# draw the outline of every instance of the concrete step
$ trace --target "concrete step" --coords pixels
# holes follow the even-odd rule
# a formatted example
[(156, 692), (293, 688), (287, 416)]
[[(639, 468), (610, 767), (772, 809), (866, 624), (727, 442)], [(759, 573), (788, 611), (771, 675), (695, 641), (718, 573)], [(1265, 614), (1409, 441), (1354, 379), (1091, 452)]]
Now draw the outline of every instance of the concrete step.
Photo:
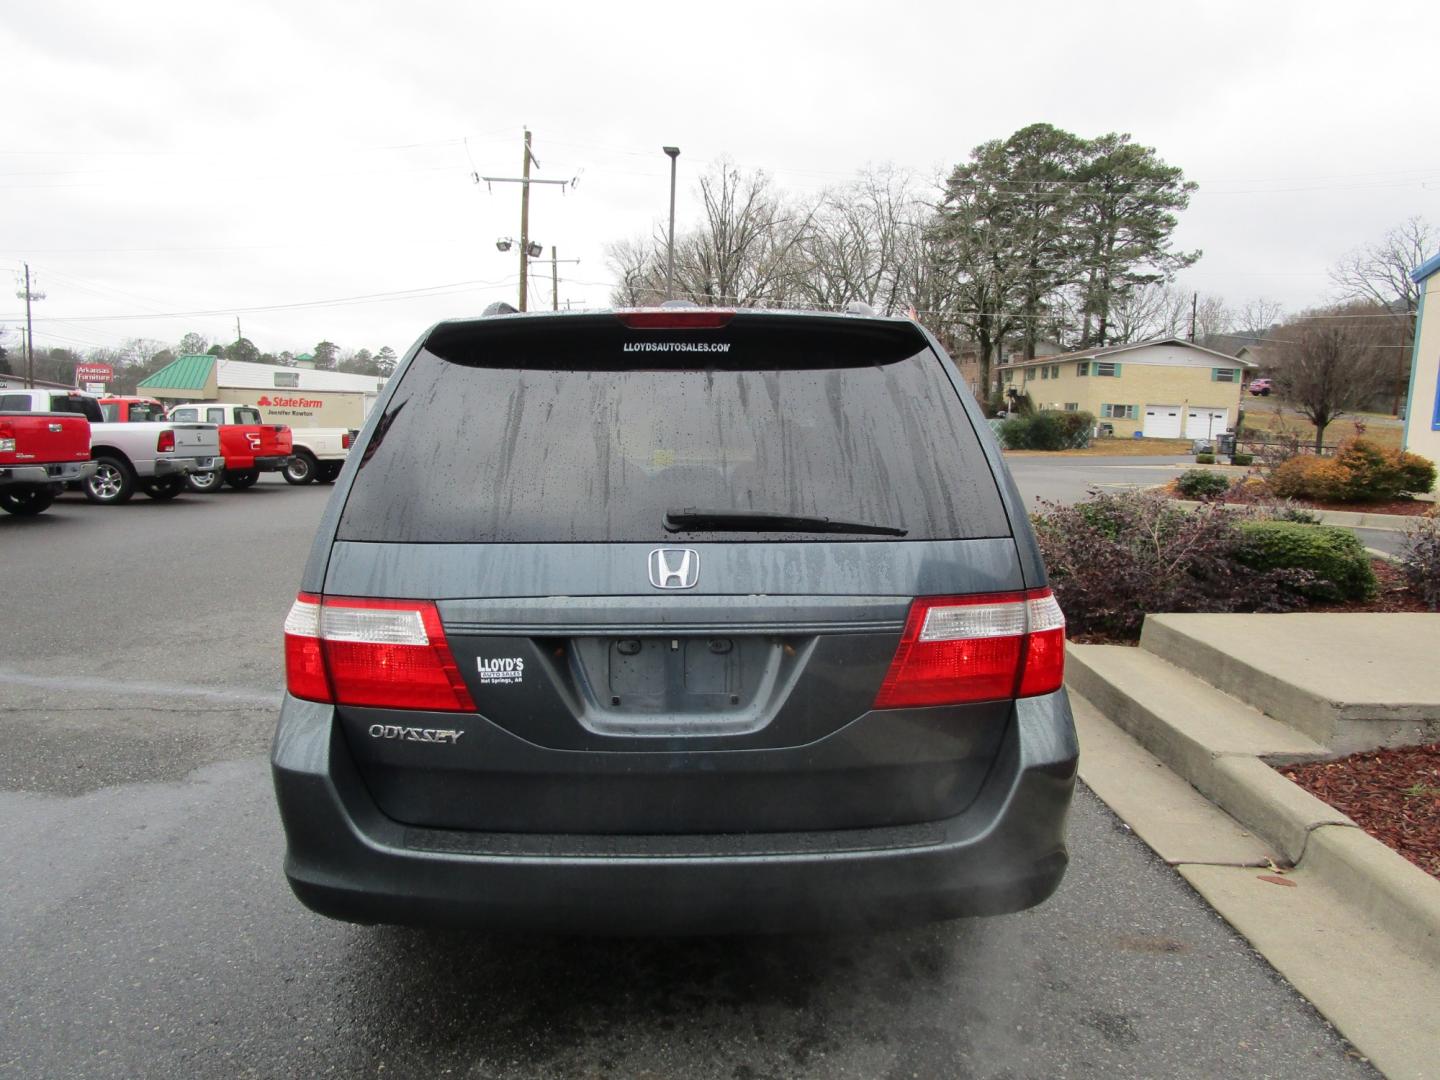
[(1292, 864), (1302, 857), (1310, 832), (1324, 824), (1353, 824), (1348, 818), (1285, 779), (1260, 759), (1281, 763), (1315, 760), (1330, 755), (1325, 747), (1287, 725), (1266, 716), (1147, 651), (1129, 646), (1069, 645), (1066, 685), (1207, 797), (1226, 807)]
[(1424, 613), (1298, 613), (1269, 615), (1168, 614), (1146, 616), (1140, 648), (1294, 728), (1337, 755), (1390, 745), (1412, 745), (1440, 739), (1440, 676), (1435, 672), (1440, 655), (1440, 616)]

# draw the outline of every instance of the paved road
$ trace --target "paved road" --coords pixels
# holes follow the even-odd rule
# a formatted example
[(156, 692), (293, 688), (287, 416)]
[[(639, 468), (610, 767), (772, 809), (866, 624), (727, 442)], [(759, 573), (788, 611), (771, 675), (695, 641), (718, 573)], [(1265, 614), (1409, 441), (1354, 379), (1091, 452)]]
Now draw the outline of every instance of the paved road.
[(1079, 795), (1072, 823), (1073, 869), (1055, 899), (1031, 913), (877, 936), (640, 942), (509, 938), (350, 927), (311, 915), (292, 900), (280, 874), (282, 843), (264, 757), (280, 681), (278, 630), (326, 492), (263, 482), (251, 491), (99, 510), (68, 498), (39, 520), (0, 519), (7, 619), (0, 620), (0, 957), (0, 1077), (258, 1076), (693, 1077), (750, 1080), (779, 1077), (1373, 1077), (1320, 1018), (1088, 793)]
[(1093, 489), (1146, 488), (1166, 483), (1193, 465), (1192, 459), (1181, 457), (1103, 457), (1015, 456), (1007, 455), (1007, 462), (1022, 494), (1031, 506), (1038, 500), (1069, 503), (1081, 500)]

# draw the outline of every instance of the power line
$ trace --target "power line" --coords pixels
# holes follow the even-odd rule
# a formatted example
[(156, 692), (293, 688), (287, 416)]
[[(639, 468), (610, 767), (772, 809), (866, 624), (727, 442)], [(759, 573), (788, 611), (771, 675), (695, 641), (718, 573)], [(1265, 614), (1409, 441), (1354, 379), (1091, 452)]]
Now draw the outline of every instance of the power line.
[[(477, 287), (498, 287), (512, 285), (515, 279), (507, 278), (493, 281), (473, 280), (407, 290), (367, 294), (347, 297), (269, 305), (261, 305), (175, 312), (118, 314), (86, 316), (77, 315), (59, 316), (35, 321), (57, 321), (84, 322), (125, 321), (167, 318), (192, 318), (335, 306), (357, 303), (426, 298)], [(16, 318), (16, 315), (0, 315), (0, 319)]]

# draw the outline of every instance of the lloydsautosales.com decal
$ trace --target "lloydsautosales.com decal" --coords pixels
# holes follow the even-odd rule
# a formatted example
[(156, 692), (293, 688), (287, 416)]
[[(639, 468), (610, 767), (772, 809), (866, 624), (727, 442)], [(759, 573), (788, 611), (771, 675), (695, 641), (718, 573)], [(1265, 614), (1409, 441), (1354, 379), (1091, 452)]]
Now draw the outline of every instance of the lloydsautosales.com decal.
[(731, 343), (699, 342), (628, 342), (623, 345), (623, 352), (709, 352), (728, 353)]

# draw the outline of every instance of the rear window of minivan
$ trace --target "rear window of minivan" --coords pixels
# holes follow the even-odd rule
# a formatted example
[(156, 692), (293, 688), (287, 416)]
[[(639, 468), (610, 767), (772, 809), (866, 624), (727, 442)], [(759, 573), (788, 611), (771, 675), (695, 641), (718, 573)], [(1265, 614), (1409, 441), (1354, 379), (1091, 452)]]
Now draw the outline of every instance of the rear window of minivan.
[(434, 336), (409, 364), (370, 441), (341, 516), (336, 539), (367, 542), (510, 543), (803, 540), (864, 543), (893, 538), (862, 533), (664, 531), (665, 515), (689, 509), (781, 513), (905, 529), (905, 541), (1009, 536), (1009, 527), (991, 470), (942, 361), (911, 326), (868, 342), (817, 323), (815, 332), (758, 316), (720, 331), (635, 334), (613, 322), (578, 322), (549, 336), (537, 325), (464, 342)]

